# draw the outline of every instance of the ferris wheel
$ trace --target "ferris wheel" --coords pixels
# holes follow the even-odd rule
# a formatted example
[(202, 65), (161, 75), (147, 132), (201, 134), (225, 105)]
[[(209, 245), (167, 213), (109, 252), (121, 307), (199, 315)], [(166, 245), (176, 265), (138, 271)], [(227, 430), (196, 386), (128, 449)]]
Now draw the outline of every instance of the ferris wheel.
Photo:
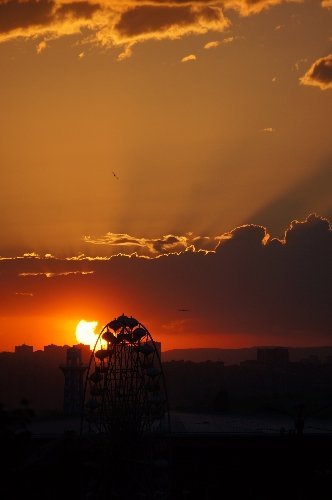
[(82, 432), (94, 433), (100, 435), (122, 439), (131, 439), (160, 432), (167, 432), (169, 428), (169, 416), (167, 396), (165, 383), (158, 346), (145, 326), (134, 318), (123, 314), (105, 325), (99, 335), (92, 353), (87, 373), (84, 394), (84, 408), (82, 418)]

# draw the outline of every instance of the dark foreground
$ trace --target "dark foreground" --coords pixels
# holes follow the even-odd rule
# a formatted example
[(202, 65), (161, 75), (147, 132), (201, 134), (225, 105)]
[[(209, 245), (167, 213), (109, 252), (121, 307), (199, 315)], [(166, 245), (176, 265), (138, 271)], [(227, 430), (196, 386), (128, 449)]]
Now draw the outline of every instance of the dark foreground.
[[(73, 500), (98, 499), (195, 499), (242, 498), (250, 500), (299, 499), (331, 499), (332, 483), (332, 435), (268, 435), (264, 436), (242, 435), (173, 435), (156, 443), (141, 444), (135, 451), (130, 451), (130, 444), (116, 443), (112, 450), (112, 444), (98, 443), (80, 440), (77, 434), (69, 432), (60, 437), (34, 437), (23, 433), (19, 436), (1, 436), (2, 457), (4, 461), (0, 490), (0, 497), (4, 500), (15, 498), (28, 498), (54, 500), (69, 498)], [(158, 449), (158, 459), (150, 451)]]

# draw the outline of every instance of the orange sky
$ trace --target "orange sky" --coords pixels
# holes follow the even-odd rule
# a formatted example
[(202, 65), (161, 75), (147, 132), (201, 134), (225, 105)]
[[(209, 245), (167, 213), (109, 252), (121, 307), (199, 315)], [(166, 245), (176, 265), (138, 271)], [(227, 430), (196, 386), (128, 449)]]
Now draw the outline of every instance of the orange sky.
[[(0, 1), (1, 176), (0, 221), (2, 232), (0, 248), (0, 349), (12, 349), (15, 344), (25, 342), (40, 347), (48, 343), (73, 343), (76, 323), (82, 318), (99, 321), (100, 327), (122, 312), (136, 316), (168, 348), (191, 346), (232, 346), (272, 343), (295, 344), (328, 343), (331, 320), (326, 296), (330, 291), (331, 264), (328, 253), (331, 237), (323, 218), (332, 219), (331, 177), (332, 45), (332, 10), (330, 1), (285, 2), (274, 0), (181, 1), (177, 0), (89, 0), (76, 2), (61, 0)], [(281, 238), (293, 219), (303, 221), (314, 211), (321, 216), (302, 225), (310, 243), (297, 242), (295, 255), (286, 242), (278, 256), (252, 225), (250, 230), (231, 231), (245, 224), (262, 225), (271, 236)], [(307, 264), (307, 244), (320, 264)], [(212, 251), (236, 247), (231, 259), (226, 250), (206, 255), (197, 250)], [(142, 258), (110, 257), (119, 253), (129, 255), (135, 252)], [(283, 283), (273, 269), (288, 275)], [(254, 260), (246, 264), (246, 256), (255, 250)], [(271, 291), (271, 280), (277, 280), (277, 290)], [(158, 257), (175, 251), (178, 255)]]

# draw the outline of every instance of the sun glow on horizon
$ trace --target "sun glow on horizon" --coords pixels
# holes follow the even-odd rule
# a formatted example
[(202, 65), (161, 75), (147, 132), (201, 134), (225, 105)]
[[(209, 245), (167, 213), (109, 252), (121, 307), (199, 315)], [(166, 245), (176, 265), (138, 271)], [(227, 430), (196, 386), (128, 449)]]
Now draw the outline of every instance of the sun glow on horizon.
[(98, 322), (96, 321), (87, 321), (83, 319), (79, 321), (76, 327), (76, 338), (79, 343), (87, 345), (90, 345), (90, 348), (93, 349), (97, 340), (99, 334), (95, 332), (96, 326), (97, 328)]

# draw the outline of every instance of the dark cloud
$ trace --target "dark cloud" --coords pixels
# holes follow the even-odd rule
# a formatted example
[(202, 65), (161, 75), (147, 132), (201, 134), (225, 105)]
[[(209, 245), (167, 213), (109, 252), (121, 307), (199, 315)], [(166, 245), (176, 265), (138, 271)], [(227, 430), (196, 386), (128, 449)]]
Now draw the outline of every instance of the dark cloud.
[(328, 248), (332, 237), (330, 225), (328, 220), (315, 214), (310, 214), (304, 222), (292, 221), (290, 227), (285, 234), (285, 241), (287, 245), (295, 246), (303, 248), (310, 246), (316, 247), (317, 245), (319, 249), (324, 245)]
[(29, 28), (27, 27), (34, 26), (43, 25), (49, 22), (55, 5), (54, 1), (44, 0), (31, 0), (23, 2), (19, 0), (10, 0), (12, 1), (0, 0), (0, 33), (10, 32), (11, 30)]
[[(122, 60), (130, 57), (135, 44), (149, 40), (178, 39), (190, 34), (195, 35), (221, 32), (231, 24), (224, 12), (230, 9), (236, 11), (243, 16), (256, 14), (275, 5), (283, 3), (288, 0), (183, 0), (104, 0), (86, 0), (69, 2), (65, 0), (0, 0), (0, 43), (19, 37), (36, 39), (46, 37), (50, 39), (75, 34), (86, 37), (84, 41), (108, 47), (118, 46), (123, 48), (117, 59)], [(311, 81), (322, 81), (326, 86), (326, 67), (319, 70), (317, 67), (315, 76)], [(230, 36), (221, 43), (231, 42), (234, 38)], [(207, 44), (206, 48), (215, 47), (217, 42)], [(321, 5), (329, 7), (329, 0)]]
[[(229, 233), (230, 238), (226, 239), (224, 244), (231, 246), (236, 246), (240, 248), (243, 244), (246, 248), (251, 247), (261, 246), (266, 235), (266, 230), (264, 227), (252, 224), (248, 224), (236, 228)], [(220, 247), (222, 243), (220, 243), (219, 246)]]
[(122, 35), (126, 37), (135, 37), (139, 35), (154, 32), (167, 30), (174, 26), (178, 26), (186, 24), (191, 24), (196, 22), (198, 14), (192, 10), (190, 5), (180, 6), (181, 7), (150, 5), (137, 6), (128, 10), (122, 14), (120, 21), (115, 25), (115, 29)]
[(194, 247), (196, 250), (200, 250), (211, 251), (215, 250), (218, 244), (218, 239), (216, 238), (212, 238), (205, 236), (198, 236), (193, 238), (192, 237), (191, 243)]
[(332, 89), (332, 54), (330, 54), (317, 60), (312, 65), (305, 74), (300, 80), (303, 85), (307, 85), (318, 86), (321, 90)]
[(221, 31), (230, 23), (224, 17), (221, 3), (208, 0), (204, 3), (193, 0), (183, 2), (174, 0), (166, 2), (159, 0), (136, 1), (126, 0), (122, 2), (102, 0), (100, 2), (88, 1), (67, 2), (63, 0), (17, 0), (9, 1), (0, 0), (0, 41), (5, 41), (19, 36), (29, 38), (48, 35), (54, 38), (80, 32), (86, 26), (94, 36), (89, 36), (90, 41), (106, 46), (123, 45), (128, 48), (125, 54), (130, 55), (132, 46), (139, 41), (167, 38), (175, 39), (188, 34), (201, 34), (210, 31)]
[(128, 9), (123, 11), (120, 16), (114, 27), (115, 32), (118, 38), (128, 42), (145, 40), (151, 38), (157, 39), (168, 38), (174, 39), (189, 34), (201, 34), (211, 31), (222, 31), (229, 24), (228, 20), (224, 17), (222, 8), (220, 3), (207, 2), (204, 4), (197, 2), (151, 2), (139, 2), (132, 4)]
[(154, 252), (159, 253), (168, 253), (169, 251), (176, 250), (179, 246), (179, 249), (183, 250), (186, 246), (186, 240), (182, 241), (181, 238), (175, 236), (169, 235), (170, 236), (166, 236), (162, 239), (156, 240), (151, 242), (151, 248), (152, 246)]
[[(117, 312), (127, 311), (141, 318), (146, 318), (155, 332), (164, 331), (162, 325), (178, 325), (178, 307), (184, 303), (189, 311), (180, 333), (176, 329), (168, 335), (184, 335), (201, 334), (203, 347), (211, 332), (216, 336), (241, 334), (242, 338), (261, 339), (261, 343), (303, 343), (305, 338), (315, 345), (330, 341), (332, 322), (332, 233), (329, 221), (312, 213), (305, 221), (293, 221), (286, 231), (284, 240), (270, 239), (264, 227), (255, 225), (240, 226), (220, 238), (220, 244), (214, 253), (188, 251), (150, 258), (115, 256), (103, 259), (93, 259), (82, 256), (68, 259), (44, 258), (31, 255), (20, 258), (0, 260), (0, 310), (2, 316), (13, 315), (13, 322), (19, 315), (58, 314), (82, 314), (109, 319), (110, 307), (116, 307)], [(21, 299), (15, 293), (23, 287), (32, 294), (28, 301), (21, 300), (19, 310), (14, 302)], [(156, 247), (177, 244), (176, 238), (172, 236), (167, 240), (156, 241)], [(53, 278), (47, 280), (47, 274)], [(24, 279), (20, 274), (25, 273)]]
[(119, 58), (120, 60), (130, 57), (134, 44), (152, 39), (177, 39), (190, 34), (204, 34), (210, 32), (221, 32), (230, 25), (230, 21), (224, 14), (224, 10), (231, 9), (238, 11), (243, 16), (259, 12), (269, 7), (283, 2), (283, 0), (207, 0), (203, 2), (199, 0), (124, 0), (120, 2), (116, 0), (102, 0), (98, 2), (93, 0), (87, 0), (68, 2), (64, 0), (0, 0), (0, 42), (17, 37), (34, 38), (47, 36), (51, 38), (55, 38), (72, 34), (82, 34), (82, 28), (89, 28), (88, 42), (100, 44), (104, 46), (123, 46), (124, 49)]
[(87, 1), (80, 1), (78, 2), (74, 2), (63, 4), (58, 7), (56, 11), (56, 17), (59, 19), (71, 18), (80, 19), (88, 19), (92, 17), (93, 13), (100, 9), (100, 5), (96, 4), (92, 4)]
[[(55, 0), (29, 0), (25, 1), (17, 0), (0, 0), (0, 33), (4, 33), (19, 29), (23, 30), (34, 27), (36, 28), (36, 33), (38, 36), (38, 27), (51, 26), (52, 22), (59, 21), (63, 21), (68, 18), (75, 19), (86, 19), (91, 18), (92, 14), (101, 7), (97, 4), (92, 4), (87, 1), (81, 1), (61, 4)], [(26, 31), (27, 35), (33, 36), (33, 32)]]

